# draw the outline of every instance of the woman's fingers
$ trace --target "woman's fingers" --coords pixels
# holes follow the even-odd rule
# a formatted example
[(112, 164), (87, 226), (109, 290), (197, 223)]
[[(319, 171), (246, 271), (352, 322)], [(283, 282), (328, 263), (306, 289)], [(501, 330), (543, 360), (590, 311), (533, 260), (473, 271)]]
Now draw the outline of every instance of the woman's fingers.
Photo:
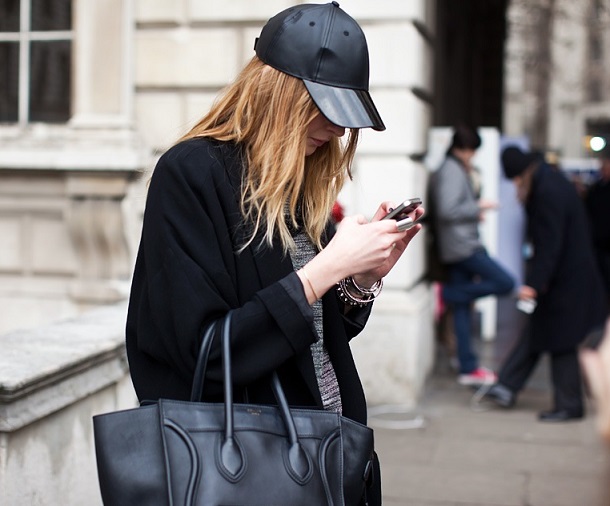
[(369, 223), (363, 221), (363, 217), (356, 217), (349, 219), (344, 219), (335, 236), (329, 245), (336, 253), (338, 261), (350, 261), (357, 268), (372, 268), (386, 260), (393, 243), (399, 242), (406, 236), (406, 232), (397, 232), (395, 223), (388, 221), (380, 221)]
[[(411, 240), (421, 230), (422, 225), (418, 224), (405, 231), (398, 231), (396, 220), (381, 220), (375, 218), (382, 217), (389, 211), (390, 202), (381, 204), (374, 220), (369, 223), (363, 215), (357, 215), (345, 218), (341, 223), (334, 238), (329, 245), (328, 249), (336, 262), (349, 263), (344, 268), (351, 274), (364, 274), (365, 276), (378, 279), (387, 275), (401, 257)], [(415, 219), (419, 219), (426, 211), (420, 207), (410, 215)]]
[(375, 213), (371, 221), (373, 222), (381, 220), (384, 217), (396, 207), (395, 203), (391, 201), (386, 201), (381, 203), (381, 204)]

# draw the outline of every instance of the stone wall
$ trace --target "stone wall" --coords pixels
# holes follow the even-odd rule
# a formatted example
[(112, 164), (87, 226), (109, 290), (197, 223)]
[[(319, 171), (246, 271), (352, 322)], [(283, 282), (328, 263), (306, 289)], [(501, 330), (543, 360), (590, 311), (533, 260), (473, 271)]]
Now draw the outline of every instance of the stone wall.
[(15, 329), (33, 328), (58, 318), (76, 315), (101, 304), (108, 304), (124, 299), (127, 293), (131, 267), (130, 253), (128, 248), (123, 209), (123, 202), (136, 171), (128, 167), (72, 170), (65, 165), (61, 167), (50, 167), (46, 159), (47, 166), (38, 168), (0, 168), (0, 233), (4, 245), (0, 249), (0, 304), (3, 308), (0, 323), (0, 334)]
[[(547, 145), (534, 147), (555, 151), (566, 163), (584, 163), (582, 159), (590, 156), (585, 141), (587, 119), (610, 121), (610, 102), (608, 60), (610, 56), (610, 38), (608, 28), (608, 16), (602, 3), (591, 0), (574, 1), (570, 0), (558, 0), (551, 2), (533, 0), (510, 2), (507, 12), (507, 37), (504, 64), (505, 79), (503, 132), (506, 136), (536, 138), (534, 119), (540, 106), (541, 92), (548, 101), (548, 110), (544, 135)], [(539, 25), (542, 13), (550, 8), (551, 12), (550, 33), (544, 35)], [(540, 37), (548, 37), (550, 41), (549, 56), (539, 55)], [(542, 91), (537, 85), (537, 75), (547, 69), (550, 77), (544, 80)]]
[[(354, 170), (355, 179), (345, 187), (340, 198), (348, 214), (359, 212), (370, 217), (381, 200), (400, 202), (406, 198), (426, 195), (427, 172), (419, 157), (427, 151), (427, 134), (430, 123), (431, 105), (421, 98), (429, 93), (431, 97), (433, 51), (426, 39), (433, 15), (431, 2), (391, 2), (377, 3), (356, 1), (342, 3), (343, 7), (361, 23), (369, 44), (371, 67), (371, 92), (387, 127), (385, 132), (363, 131)], [(434, 300), (429, 286), (423, 279), (425, 267), (423, 231), (412, 242), (407, 251), (385, 281), (384, 290), (376, 303), (370, 320), (362, 334), (351, 343), (369, 404), (399, 404), (412, 407), (417, 403), (434, 358), (433, 316)]]
[(124, 324), (126, 308), (125, 302), (104, 308), (91, 311), (81, 317), (27, 330), (16, 331), (0, 336), (0, 479), (1, 503), (12, 506), (93, 506), (101, 503), (92, 433), (92, 416), (136, 405), (135, 396), (128, 376), (124, 350)]
[(0, 333), (19, 328), (32, 328), (50, 321), (79, 314), (91, 308), (125, 299), (133, 255), (129, 248), (128, 230), (133, 227), (126, 197), (131, 195), (133, 182), (141, 172), (146, 157), (132, 123), (133, 80), (132, 76), (133, 6), (131, 0), (80, 0), (74, 3), (73, 15), (72, 90), (71, 118), (67, 124), (21, 123), (0, 125), (0, 233), (2, 240), (0, 251), (0, 303), (3, 309), (0, 321)]

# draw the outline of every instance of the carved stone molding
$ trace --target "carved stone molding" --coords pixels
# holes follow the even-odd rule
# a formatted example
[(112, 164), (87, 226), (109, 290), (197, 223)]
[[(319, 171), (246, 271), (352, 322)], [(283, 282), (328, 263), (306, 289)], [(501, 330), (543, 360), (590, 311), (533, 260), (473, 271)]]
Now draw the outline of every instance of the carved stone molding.
[(0, 333), (11, 329), (28, 328), (59, 318), (76, 315), (89, 308), (119, 301), (127, 297), (133, 253), (128, 240), (125, 215), (126, 199), (139, 172), (136, 168), (87, 168), (76, 169), (46, 168), (4, 168), (0, 166), (0, 234), (3, 238), (3, 246), (0, 250), (0, 303), (3, 308), (3, 318), (0, 324)]
[(122, 204), (128, 189), (128, 185), (133, 176), (131, 172), (114, 172), (105, 174), (72, 173), (68, 175), (66, 184), (68, 208), (66, 217), (74, 249), (78, 259), (78, 277), (70, 286), (70, 296), (79, 302), (92, 303), (103, 303), (116, 301), (126, 297), (125, 284), (129, 278), (130, 272), (128, 244), (126, 236)]

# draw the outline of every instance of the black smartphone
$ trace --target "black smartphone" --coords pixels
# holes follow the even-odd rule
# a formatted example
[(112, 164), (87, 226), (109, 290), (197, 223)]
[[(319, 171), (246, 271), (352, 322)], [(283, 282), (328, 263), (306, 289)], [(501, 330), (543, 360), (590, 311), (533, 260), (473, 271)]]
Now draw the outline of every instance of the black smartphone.
[(412, 227), (417, 223), (409, 215), (418, 207), (422, 204), (422, 200), (419, 198), (411, 198), (404, 201), (381, 219), (393, 219), (397, 221), (397, 226), (399, 231), (403, 231)]

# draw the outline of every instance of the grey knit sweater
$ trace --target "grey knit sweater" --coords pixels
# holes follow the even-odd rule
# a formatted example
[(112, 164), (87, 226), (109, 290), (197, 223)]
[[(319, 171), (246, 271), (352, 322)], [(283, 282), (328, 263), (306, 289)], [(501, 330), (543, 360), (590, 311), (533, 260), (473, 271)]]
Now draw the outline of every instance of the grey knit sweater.
[[(323, 326), (323, 308), (321, 300), (317, 300), (312, 307), (314, 318), (314, 325), (318, 339), (311, 347), (316, 376), (324, 407), (327, 410), (341, 413), (341, 400), (338, 382), (328, 353), (324, 345)], [(293, 267), (295, 271), (301, 268), (315, 256), (316, 250), (314, 246), (305, 233), (301, 232), (294, 237), (297, 248), (291, 256)]]

